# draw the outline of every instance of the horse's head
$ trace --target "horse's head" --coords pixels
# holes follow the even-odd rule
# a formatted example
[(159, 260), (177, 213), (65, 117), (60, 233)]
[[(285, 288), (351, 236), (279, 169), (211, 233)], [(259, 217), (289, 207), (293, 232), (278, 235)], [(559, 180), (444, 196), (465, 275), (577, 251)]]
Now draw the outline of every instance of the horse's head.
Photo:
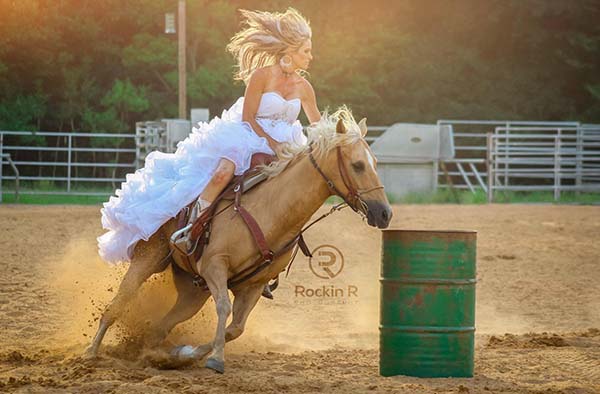
[[(338, 118), (335, 128), (335, 134), (331, 133), (329, 138), (313, 139), (314, 144), (324, 158), (317, 161), (311, 152), (311, 160), (328, 184), (332, 194), (339, 195), (356, 211), (365, 215), (369, 225), (387, 229), (392, 216), (392, 210), (376, 170), (377, 161), (364, 138), (367, 132), (366, 119), (362, 119), (357, 125), (348, 110), (344, 108), (325, 120), (331, 122), (332, 118)], [(330, 123), (330, 127), (334, 124)]]

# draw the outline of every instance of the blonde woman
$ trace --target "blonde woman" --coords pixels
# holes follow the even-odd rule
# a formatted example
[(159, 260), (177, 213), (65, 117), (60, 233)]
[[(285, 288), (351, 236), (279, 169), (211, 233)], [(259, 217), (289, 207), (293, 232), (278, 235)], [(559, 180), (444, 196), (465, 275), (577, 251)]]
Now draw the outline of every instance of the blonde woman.
[(314, 91), (310, 83), (300, 73), (308, 68), (312, 59), (312, 34), (308, 21), (297, 11), (290, 8), (284, 13), (260, 12), (241, 10), (246, 26), (232, 38), (226, 49), (237, 59), (236, 79), (243, 80), (246, 85), (245, 95), (241, 97), (227, 110), (207, 123), (199, 123), (185, 140), (179, 143), (176, 152), (172, 154), (153, 152), (146, 159), (145, 167), (127, 176), (126, 180), (102, 208), (102, 226), (108, 231), (98, 238), (99, 254), (106, 262), (115, 263), (130, 260), (135, 246), (140, 239), (147, 240), (160, 226), (173, 217), (185, 206), (197, 198), (194, 215), (207, 208), (234, 176), (244, 173), (249, 167), (253, 153), (281, 154), (287, 144), (306, 144), (306, 139), (297, 118), (302, 107), (310, 123), (320, 120)]

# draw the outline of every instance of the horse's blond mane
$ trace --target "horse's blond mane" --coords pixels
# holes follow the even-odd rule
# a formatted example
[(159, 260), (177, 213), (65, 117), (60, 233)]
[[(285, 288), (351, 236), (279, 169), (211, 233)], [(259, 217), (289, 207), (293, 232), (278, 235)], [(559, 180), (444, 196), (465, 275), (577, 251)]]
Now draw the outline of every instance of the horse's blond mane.
[[(306, 128), (307, 136), (308, 140), (307, 145), (294, 145), (286, 144), (281, 154), (281, 158), (267, 166), (262, 166), (262, 172), (266, 174), (270, 177), (280, 174), (286, 167), (298, 157), (307, 152), (312, 145), (313, 153), (316, 157), (321, 157), (333, 148), (341, 145), (352, 144), (362, 138), (360, 129), (351, 112), (346, 106), (342, 106), (332, 114), (323, 113), (320, 121), (312, 124)], [(343, 121), (347, 133), (336, 133), (336, 127), (339, 119)]]

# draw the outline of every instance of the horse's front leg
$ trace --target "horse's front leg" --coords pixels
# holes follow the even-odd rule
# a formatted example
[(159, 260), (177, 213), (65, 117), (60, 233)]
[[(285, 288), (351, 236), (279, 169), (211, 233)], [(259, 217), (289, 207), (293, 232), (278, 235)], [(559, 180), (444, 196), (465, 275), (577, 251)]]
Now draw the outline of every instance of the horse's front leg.
[(215, 302), (217, 315), (218, 316), (216, 333), (212, 345), (212, 352), (206, 362), (205, 366), (220, 373), (224, 373), (224, 352), (226, 323), (232, 310), (231, 302), (229, 296), (227, 284), (228, 276), (228, 257), (223, 255), (212, 257), (207, 263), (205, 269), (203, 269), (201, 274), (208, 286), (212, 296)]
[[(239, 337), (243, 332), (250, 313), (256, 305), (261, 296), (265, 283), (250, 284), (242, 283), (232, 290), (234, 295), (233, 310), (233, 318), (231, 323), (227, 328), (225, 334), (225, 341), (230, 341)], [(179, 346), (173, 349), (171, 353), (173, 356), (181, 360), (190, 359), (201, 359), (214, 349), (214, 342), (210, 342), (205, 344), (194, 347), (189, 345)], [(274, 261), (273, 265), (282, 269), (288, 264), (292, 254), (291, 250), (286, 253)]]
[[(233, 314), (232, 321), (227, 328), (225, 334), (225, 341), (228, 342), (238, 338), (243, 332), (250, 313), (260, 299), (264, 284), (256, 284), (248, 287), (234, 289)], [(213, 341), (205, 344), (195, 347), (189, 345), (176, 347), (172, 352), (173, 355), (183, 360), (188, 358), (201, 359), (213, 350)]]

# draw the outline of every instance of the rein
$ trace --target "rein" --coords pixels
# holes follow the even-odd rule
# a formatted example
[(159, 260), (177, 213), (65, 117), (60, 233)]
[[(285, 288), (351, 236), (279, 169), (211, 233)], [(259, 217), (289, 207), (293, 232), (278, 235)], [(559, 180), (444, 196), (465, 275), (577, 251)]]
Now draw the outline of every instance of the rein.
[(357, 189), (352, 184), (349, 176), (343, 162), (341, 149), (338, 145), (336, 148), (337, 152), (337, 161), (338, 167), (342, 181), (348, 192), (345, 196), (334, 184), (334, 183), (322, 170), (318, 164), (313, 154), (312, 145), (309, 151), (309, 156), (311, 163), (325, 181), (330, 190), (336, 195), (342, 198), (346, 204), (352, 208), (356, 212), (365, 218), (368, 213), (368, 207), (362, 196), (375, 190), (384, 189), (383, 185), (364, 190)]
[[(299, 249), (308, 257), (313, 258), (302, 234), (315, 224), (335, 212), (343, 209), (348, 206), (361, 215), (365, 219), (368, 213), (368, 207), (362, 196), (375, 190), (384, 189), (383, 185), (364, 190), (357, 189), (353, 186), (343, 162), (341, 148), (336, 146), (338, 167), (342, 181), (348, 191), (346, 195), (337, 188), (334, 183), (323, 171), (318, 164), (313, 154), (312, 144), (309, 150), (309, 158), (311, 163), (324, 180), (331, 191), (336, 195), (342, 198), (344, 202), (333, 206), (331, 210), (303, 227), (299, 233), (278, 250), (274, 252), (268, 246), (265, 236), (254, 218), (241, 204), (242, 188), (242, 181), (234, 188), (235, 194), (235, 201), (212, 215), (211, 219), (218, 215), (233, 205), (235, 210), (243, 219), (250, 231), (260, 252), (260, 256), (247, 268), (237, 273), (227, 281), (228, 288), (232, 288), (258, 274), (270, 265), (277, 258), (283, 255), (292, 248), (296, 247), (287, 266), (286, 277), (289, 273), (290, 269)], [(205, 289), (209, 289), (202, 276), (198, 275), (194, 279), (194, 284)]]

